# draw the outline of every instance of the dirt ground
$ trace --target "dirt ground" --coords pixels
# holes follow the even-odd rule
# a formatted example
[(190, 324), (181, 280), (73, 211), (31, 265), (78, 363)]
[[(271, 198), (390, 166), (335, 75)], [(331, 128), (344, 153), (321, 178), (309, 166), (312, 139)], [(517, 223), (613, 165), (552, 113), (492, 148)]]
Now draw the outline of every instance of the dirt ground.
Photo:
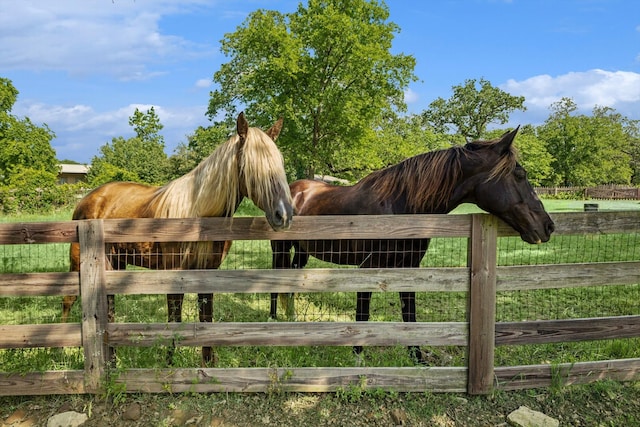
[(126, 395), (105, 397), (93, 396), (8, 397), (0, 398), (0, 425), (16, 427), (45, 426), (51, 417), (62, 412), (73, 411), (88, 415), (84, 426), (217, 426), (290, 426), (295, 427), (318, 426), (428, 426), (443, 427), (466, 426), (507, 426), (507, 415), (522, 406), (541, 412), (559, 421), (560, 426), (640, 426), (640, 383), (616, 383), (608, 382), (581, 386), (511, 392), (499, 392), (486, 396), (471, 396), (463, 394), (420, 393), (402, 394), (379, 391), (349, 391), (327, 394), (280, 393), (266, 394), (238, 394)]

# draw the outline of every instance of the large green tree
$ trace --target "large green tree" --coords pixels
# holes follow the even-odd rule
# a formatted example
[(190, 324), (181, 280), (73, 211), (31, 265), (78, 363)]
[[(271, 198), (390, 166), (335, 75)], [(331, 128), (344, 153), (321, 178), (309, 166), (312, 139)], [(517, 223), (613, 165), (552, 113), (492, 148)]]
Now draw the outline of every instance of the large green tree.
[(371, 150), (369, 157), (376, 159), (377, 163), (366, 163), (372, 166), (371, 170), (363, 170), (367, 173), (399, 162), (409, 157), (429, 151), (450, 147), (455, 141), (448, 135), (436, 134), (430, 126), (426, 126), (420, 116), (415, 114), (403, 115), (390, 114), (384, 116), (374, 127), (374, 133), (376, 140), (371, 143)]
[(631, 182), (636, 185), (640, 185), (640, 120), (633, 120), (626, 118), (623, 121), (624, 130), (628, 141), (627, 153), (630, 158), (630, 165), (632, 172)]
[(213, 76), (218, 88), (211, 93), (208, 114), (211, 119), (223, 117), (231, 121), (241, 106), (263, 126), (278, 117), (285, 116), (284, 130), (279, 143), (298, 176), (311, 175), (315, 172), (334, 173), (339, 162), (339, 169), (360, 168), (363, 154), (366, 159), (371, 138), (371, 127), (385, 110), (405, 111), (404, 90), (414, 79), (415, 59), (409, 55), (391, 53), (392, 41), (399, 29), (397, 25), (388, 21), (389, 11), (384, 1), (368, 0), (309, 0), (306, 5), (300, 4), (295, 13), (284, 14), (276, 11), (260, 10), (253, 12), (235, 32), (227, 34), (221, 42), (221, 51), (230, 58)]
[(492, 86), (490, 82), (482, 78), (480, 80), (472, 79), (465, 80), (464, 84), (453, 87), (453, 95), (447, 101), (440, 97), (433, 101), (423, 113), (423, 117), (437, 132), (446, 133), (456, 133), (470, 140), (482, 138), (489, 124), (506, 124), (509, 118), (509, 114), (516, 110), (526, 110), (524, 104), (525, 98), (521, 96), (514, 96), (496, 87)]
[(43, 176), (49, 176), (50, 185), (54, 184), (59, 169), (56, 158), (55, 150), (51, 147), (51, 141), (56, 135), (44, 124), (40, 126), (33, 123), (28, 117), (20, 118), (13, 115), (11, 111), (19, 93), (10, 80), (5, 78), (0, 78), (0, 184), (6, 184), (10, 182), (13, 175), (21, 175), (24, 180), (25, 173), (29, 176), (29, 171), (33, 171), (34, 175), (38, 175), (37, 181), (42, 183)]
[(630, 183), (632, 171), (630, 166), (631, 160), (629, 153), (629, 140), (623, 129), (623, 118), (612, 109), (607, 107), (595, 107), (591, 116), (576, 114), (577, 106), (571, 98), (564, 98), (551, 105), (552, 114), (538, 130), (539, 137), (546, 142), (548, 150), (554, 158), (552, 165), (555, 174), (553, 184), (572, 186), (588, 186), (613, 183), (626, 184)]
[(19, 92), (15, 87), (12, 82), (12, 81), (6, 78), (0, 78), (0, 114), (9, 114), (11, 111), (17, 99)]
[(163, 184), (169, 177), (169, 163), (165, 150), (164, 139), (159, 133), (163, 127), (153, 107), (145, 112), (140, 112), (137, 108), (129, 119), (129, 123), (134, 129), (136, 136), (126, 139), (122, 137), (114, 137), (111, 142), (100, 147), (100, 154), (93, 157), (88, 177), (89, 183), (94, 186), (113, 181), (136, 181), (151, 184)]
[(10, 113), (18, 97), (19, 92), (8, 78), (0, 78), (0, 209), (6, 213), (29, 212), (42, 211), (68, 202), (69, 196), (73, 196), (74, 190), (70, 185), (56, 185), (59, 168), (55, 151), (50, 144), (55, 135), (46, 124), (36, 125), (28, 117), (20, 118)]
[(142, 112), (137, 108), (129, 119), (128, 123), (133, 129), (136, 135), (140, 140), (150, 142), (162, 147), (164, 150), (164, 138), (159, 132), (165, 127), (162, 125), (153, 105), (147, 112)]

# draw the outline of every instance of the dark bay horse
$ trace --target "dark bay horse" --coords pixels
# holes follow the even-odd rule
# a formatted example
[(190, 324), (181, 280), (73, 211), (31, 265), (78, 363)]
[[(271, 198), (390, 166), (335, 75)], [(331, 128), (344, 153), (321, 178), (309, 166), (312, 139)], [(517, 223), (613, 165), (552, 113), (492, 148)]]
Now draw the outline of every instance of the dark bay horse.
[[(73, 220), (104, 218), (180, 218), (203, 217), (231, 217), (244, 197), (248, 197), (264, 212), (271, 227), (276, 231), (289, 228), (293, 213), (290, 193), (286, 177), (283, 158), (274, 141), (282, 129), (282, 118), (265, 132), (257, 128), (249, 127), (243, 113), (237, 117), (237, 134), (221, 145), (195, 168), (185, 175), (159, 187), (129, 182), (114, 182), (105, 184), (95, 189), (80, 201), (73, 213)], [(129, 264), (155, 269), (218, 269), (231, 245), (230, 241), (216, 242), (111, 244), (106, 248), (108, 268), (123, 269)], [(167, 296), (169, 321), (181, 322), (183, 294), (172, 294)], [(198, 294), (199, 318), (200, 322), (211, 322), (213, 309), (212, 294)], [(72, 244), (70, 249), (71, 271), (79, 271), (79, 244)], [(68, 296), (63, 299), (63, 321), (67, 320), (72, 305), (78, 297)], [(203, 347), (203, 363), (212, 362), (211, 347)], [(113, 322), (113, 296), (109, 296), (109, 320)]]
[[(494, 140), (470, 142), (463, 146), (421, 154), (384, 169), (371, 173), (353, 186), (335, 186), (312, 180), (299, 180), (290, 184), (295, 215), (430, 214), (443, 214), (449, 212), (462, 203), (472, 203), (502, 219), (519, 233), (524, 241), (534, 244), (548, 241), (554, 229), (554, 224), (527, 179), (526, 172), (517, 161), (515, 150), (512, 145), (517, 129)], [(272, 241), (273, 268), (304, 268), (310, 255), (322, 260), (338, 264), (355, 265), (363, 268), (418, 267), (429, 246), (429, 239), (407, 239), (403, 240), (368, 240)], [(416, 322), (414, 292), (400, 292), (403, 322)], [(369, 320), (370, 292), (359, 292), (357, 296), (356, 321)], [(421, 363), (425, 362), (418, 347), (410, 347), (411, 356)], [(270, 317), (276, 319), (277, 294), (272, 294)], [(362, 347), (355, 347), (356, 354), (361, 354)], [(292, 261), (290, 252), (293, 247), (296, 251)]]

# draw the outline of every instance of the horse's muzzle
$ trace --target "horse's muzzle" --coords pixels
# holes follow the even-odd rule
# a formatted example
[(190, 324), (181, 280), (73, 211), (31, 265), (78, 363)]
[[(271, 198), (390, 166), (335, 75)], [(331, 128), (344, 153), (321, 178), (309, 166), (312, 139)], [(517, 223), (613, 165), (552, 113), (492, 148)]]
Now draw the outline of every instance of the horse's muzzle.
[(549, 242), (551, 235), (555, 230), (555, 225), (553, 221), (549, 218), (547, 218), (542, 225), (542, 228), (537, 231), (535, 229), (528, 232), (525, 231), (521, 232), (521, 238), (525, 241), (531, 244), (539, 244)]
[(279, 200), (275, 205), (273, 211), (269, 214), (267, 214), (267, 219), (274, 231), (278, 231), (285, 230), (290, 228), (293, 217), (293, 209), (290, 203), (284, 200)]

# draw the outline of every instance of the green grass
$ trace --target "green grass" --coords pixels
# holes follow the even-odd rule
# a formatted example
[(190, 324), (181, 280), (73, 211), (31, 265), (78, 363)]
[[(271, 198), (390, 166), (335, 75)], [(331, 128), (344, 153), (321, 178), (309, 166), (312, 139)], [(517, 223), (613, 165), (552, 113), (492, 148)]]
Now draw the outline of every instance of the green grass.
[[(511, 292), (498, 293), (497, 316), (499, 321), (631, 315), (640, 315), (640, 285), (635, 285)], [(499, 265), (596, 262), (640, 260), (640, 232), (615, 235), (555, 236), (545, 245), (529, 245), (514, 237), (499, 239)], [(496, 365), (570, 362), (631, 357), (640, 357), (640, 341), (636, 339), (576, 343), (499, 347), (496, 351)], [(226, 347), (217, 349), (220, 366), (234, 367), (245, 366), (353, 366), (354, 359), (349, 347)], [(47, 245), (0, 245), (0, 272), (68, 271), (68, 245), (51, 244)], [(58, 369), (83, 369), (82, 349), (52, 349), (0, 350), (0, 371), (19, 371)], [(297, 295), (296, 302), (298, 320), (315, 321), (353, 321), (355, 311), (355, 293), (320, 293)], [(0, 298), (0, 324), (52, 323), (60, 321), (60, 297)], [(266, 321), (269, 309), (269, 296), (264, 294), (221, 294), (215, 296), (215, 321)], [(417, 294), (418, 321), (466, 321), (466, 293), (435, 292)], [(166, 302), (164, 296), (117, 296), (117, 322), (164, 322), (166, 318)], [(271, 257), (269, 241), (236, 241), (222, 269), (270, 268)], [(434, 239), (422, 266), (458, 267), (466, 265), (467, 239)], [(118, 349), (118, 367), (162, 367), (167, 365), (163, 347)], [(374, 348), (365, 349), (368, 366), (408, 366), (412, 364), (404, 348)], [(372, 321), (401, 321), (400, 304), (397, 294), (375, 294), (372, 303)], [(466, 352), (463, 347), (428, 348), (433, 365), (462, 366), (466, 363)], [(199, 366), (199, 348), (180, 348), (175, 357), (175, 366)], [(70, 211), (48, 215), (1, 218), (0, 222), (52, 221), (67, 220), (72, 216)], [(544, 200), (545, 206), (551, 212), (582, 211), (584, 201)], [(640, 202), (597, 201), (601, 210), (619, 210), (640, 209)], [(197, 319), (195, 295), (187, 295), (184, 309), (186, 322)], [(238, 214), (245, 216), (260, 216), (262, 211), (244, 201)], [(479, 212), (476, 206), (462, 205), (454, 213)], [(308, 268), (336, 266), (312, 259)], [(80, 321), (80, 306), (76, 303), (72, 315), (73, 321)]]
[[(575, 200), (550, 199), (542, 199), (543, 205), (548, 212), (579, 212), (584, 211), (584, 203), (597, 203), (599, 211), (629, 211), (640, 210), (640, 200)], [(483, 212), (480, 208), (471, 204), (462, 204), (451, 212), (457, 214)]]

